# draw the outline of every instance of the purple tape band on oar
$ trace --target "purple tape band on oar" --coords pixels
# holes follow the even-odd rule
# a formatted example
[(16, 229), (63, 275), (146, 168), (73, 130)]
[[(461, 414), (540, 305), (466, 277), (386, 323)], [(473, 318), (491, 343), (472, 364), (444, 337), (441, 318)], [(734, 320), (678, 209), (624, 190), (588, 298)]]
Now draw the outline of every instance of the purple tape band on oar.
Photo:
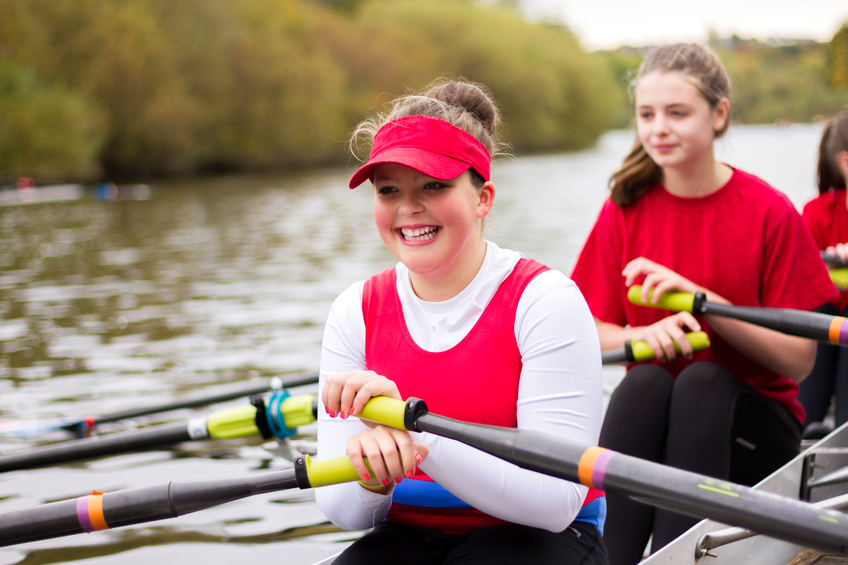
[(614, 458), (617, 453), (610, 450), (604, 450), (597, 458), (592, 470), (592, 483), (596, 489), (603, 490), (603, 484), (607, 467), (610, 461)]
[(848, 319), (843, 319), (842, 324), (839, 333), (839, 343), (844, 345), (848, 345)]
[(76, 506), (77, 515), (80, 525), (84, 532), (89, 533), (93, 532), (95, 530), (90, 518), (88, 503), (88, 498), (92, 495), (86, 495), (77, 499)]

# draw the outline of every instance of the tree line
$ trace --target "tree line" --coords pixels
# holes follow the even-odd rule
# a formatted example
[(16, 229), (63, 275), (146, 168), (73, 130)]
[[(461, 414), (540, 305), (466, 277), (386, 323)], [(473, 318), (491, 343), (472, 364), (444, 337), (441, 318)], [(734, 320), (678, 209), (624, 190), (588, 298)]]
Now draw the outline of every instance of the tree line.
[[(271, 171), (351, 163), (344, 144), (354, 124), (399, 94), (421, 89), (438, 77), (462, 78), (488, 85), (502, 109), (505, 137), (517, 153), (565, 151), (591, 146), (604, 131), (629, 125), (633, 113), (628, 101), (627, 78), (643, 59), (641, 49), (587, 54), (567, 26), (526, 22), (506, 2), (486, 3), (469, 0), (65, 0), (0, 0), (0, 176), (63, 180), (136, 179), (236, 171)], [(734, 116), (745, 123), (811, 120), (836, 113), (848, 100), (848, 29), (845, 25), (828, 45), (811, 42), (776, 47), (737, 38), (714, 44), (734, 82)]]
[(257, 171), (349, 163), (345, 142), (352, 127), (367, 114), (402, 92), (421, 89), (438, 77), (459, 77), (488, 85), (503, 110), (506, 140), (518, 151), (557, 151), (587, 147), (614, 124), (610, 111), (619, 95), (606, 64), (582, 51), (574, 35), (565, 27), (527, 23), (507, 7), (464, 0), (379, 0), (335, 2), (301, 0), (0, 0), (0, 175), (86, 179), (108, 177), (143, 178), (225, 171)]

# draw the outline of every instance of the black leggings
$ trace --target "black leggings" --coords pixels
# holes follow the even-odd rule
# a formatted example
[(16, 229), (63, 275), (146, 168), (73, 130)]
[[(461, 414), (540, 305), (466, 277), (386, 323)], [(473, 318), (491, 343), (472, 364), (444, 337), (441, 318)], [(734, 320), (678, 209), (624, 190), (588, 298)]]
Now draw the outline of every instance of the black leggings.
[[(822, 422), (831, 404), (831, 399), (835, 394), (836, 402), (835, 423), (837, 428), (848, 420), (848, 348), (819, 342), (815, 365), (809, 376), (801, 383), (798, 399), (807, 413), (805, 423)], [(831, 304), (826, 304), (817, 311), (831, 315), (845, 316), (848, 309), (841, 311), (835, 306)]]
[(349, 547), (334, 561), (334, 565), (393, 565), (400, 562), (406, 565), (490, 564), (505, 565), (608, 565), (607, 552), (603, 540), (594, 526), (579, 522), (574, 522), (562, 532), (556, 533), (521, 525), (510, 525), (477, 530), (464, 535), (448, 535), (385, 521), (380, 524)]
[[(600, 436), (599, 445), (625, 454), (745, 485), (754, 485), (800, 452), (801, 424), (784, 406), (765, 397), (723, 367), (710, 362), (698, 362), (685, 368), (676, 379), (664, 368), (654, 365), (638, 365), (628, 372), (611, 397)], [(653, 533), (652, 554), (697, 523), (698, 519), (645, 505), (619, 495), (607, 493), (608, 510), (604, 532), (611, 565), (632, 565), (640, 561), (649, 538)]]

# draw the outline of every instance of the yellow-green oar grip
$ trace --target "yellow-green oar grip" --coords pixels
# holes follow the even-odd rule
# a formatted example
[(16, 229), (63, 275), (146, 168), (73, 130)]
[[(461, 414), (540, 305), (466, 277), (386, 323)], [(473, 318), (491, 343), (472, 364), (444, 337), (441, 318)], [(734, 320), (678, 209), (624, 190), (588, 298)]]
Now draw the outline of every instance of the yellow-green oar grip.
[(280, 405), (280, 411), (284, 417), (285, 426), (291, 430), (303, 425), (312, 424), (315, 420), (312, 407), (315, 395), (309, 394), (287, 397)]
[(842, 289), (848, 286), (848, 268), (842, 267), (844, 268), (835, 268), (830, 270), (829, 272), (831, 279), (836, 286), (840, 289)]
[(364, 407), (362, 411), (355, 415), (360, 418), (399, 429), (406, 429), (404, 424), (405, 402), (387, 397), (381, 396), (371, 398)]
[(649, 298), (647, 303), (643, 303), (641, 299), (642, 285), (633, 285), (628, 290), (628, 299), (633, 304), (646, 306), (680, 312), (681, 311), (692, 312), (695, 295), (691, 293), (679, 292), (664, 292), (656, 304), (649, 302), (653, 296), (653, 288), (649, 293)]
[(207, 426), (210, 437), (221, 439), (225, 439), (248, 436), (254, 434), (260, 434), (255, 422), (256, 414), (256, 408), (250, 405), (217, 411), (208, 417)]
[[(309, 482), (312, 487), (317, 487), (348, 482), (356, 481), (361, 479), (354, 468), (347, 456), (324, 460), (312, 460), (309, 455), (305, 455), (305, 465)], [(375, 475), (366, 457), (364, 461), (372, 476)]]
[[(654, 353), (645, 341), (634, 341), (632, 345), (633, 356), (635, 361), (646, 361), (655, 359)], [(700, 351), (709, 347), (709, 336), (704, 332), (695, 332), (687, 333), (686, 337), (694, 351)], [(679, 353), (681, 352), (679, 345), (674, 341), (675, 350)]]

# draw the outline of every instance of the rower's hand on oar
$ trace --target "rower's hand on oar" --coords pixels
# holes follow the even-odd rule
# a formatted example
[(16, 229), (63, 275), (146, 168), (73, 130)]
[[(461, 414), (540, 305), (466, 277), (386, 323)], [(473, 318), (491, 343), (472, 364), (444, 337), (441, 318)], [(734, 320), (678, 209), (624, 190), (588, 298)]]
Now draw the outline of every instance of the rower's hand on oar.
[(830, 246), (826, 248), (825, 253), (834, 256), (838, 258), (844, 263), (848, 263), (848, 243), (840, 243), (834, 246)]
[[(322, 400), (328, 414), (332, 417), (339, 415), (343, 420), (350, 416), (359, 414), (370, 398), (378, 396), (385, 396), (399, 400), (403, 400), (394, 382), (372, 371), (353, 371), (334, 374), (326, 379), (322, 392)], [(365, 422), (373, 427), (374, 423)]]
[[(416, 466), (426, 458), (429, 452), (428, 447), (422, 443), (414, 441), (408, 431), (377, 424), (373, 429), (353, 435), (347, 442), (347, 454), (354, 468), (370, 490), (375, 490), (383, 494), (387, 493), (392, 482), (400, 483), (403, 478), (413, 478)], [(363, 460), (366, 456), (374, 474), (373, 478)]]
[(677, 343), (681, 353), (686, 359), (691, 359), (694, 351), (686, 336), (686, 331), (701, 331), (700, 324), (690, 312), (680, 312), (663, 319), (649, 326), (635, 327), (632, 339), (645, 341), (654, 353), (657, 359), (664, 362), (673, 360), (678, 355), (673, 344)]
[[(703, 292), (707, 293), (708, 291), (668, 268), (644, 257), (640, 257), (631, 261), (624, 267), (622, 274), (625, 278), (625, 287), (629, 289), (640, 275), (646, 275), (642, 284), (642, 291), (641, 298), (643, 303), (656, 304), (664, 292), (675, 291), (692, 293)], [(652, 289), (653, 297), (649, 296)]]

